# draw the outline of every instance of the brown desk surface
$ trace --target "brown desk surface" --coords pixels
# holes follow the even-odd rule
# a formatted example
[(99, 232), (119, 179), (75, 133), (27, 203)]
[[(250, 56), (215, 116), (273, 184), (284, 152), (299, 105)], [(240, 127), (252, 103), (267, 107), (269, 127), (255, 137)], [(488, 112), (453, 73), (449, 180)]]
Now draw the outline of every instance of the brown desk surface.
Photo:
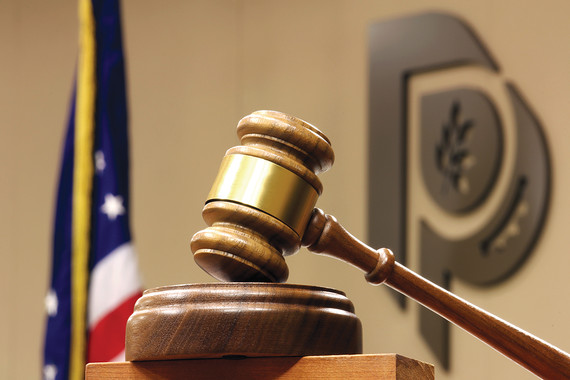
[(357, 379), (434, 379), (434, 367), (429, 364), (395, 354), (373, 354), (371, 355), (346, 355), (324, 356), (250, 358), (240, 359), (201, 359), (161, 361), (105, 363), (91, 363), (86, 366), (86, 380), (105, 379), (155, 379), (160, 380), (183, 379), (233, 379), (237, 380), (286, 379), (296, 380), (309, 379), (340, 379), (344, 380)]

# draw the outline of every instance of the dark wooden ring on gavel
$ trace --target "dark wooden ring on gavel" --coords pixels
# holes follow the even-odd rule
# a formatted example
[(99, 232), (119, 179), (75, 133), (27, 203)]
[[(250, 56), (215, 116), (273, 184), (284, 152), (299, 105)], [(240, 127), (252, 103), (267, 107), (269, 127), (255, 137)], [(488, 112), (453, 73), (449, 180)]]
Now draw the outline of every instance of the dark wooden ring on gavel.
[(570, 378), (570, 355), (563, 351), (473, 305), (425, 279), (394, 261), (393, 254), (387, 249), (375, 250), (361, 242), (349, 233), (331, 216), (319, 210), (312, 211), (323, 188), (316, 175), (332, 166), (334, 155), (329, 141), (317, 128), (302, 120), (275, 111), (258, 111), (242, 119), (237, 128), (242, 145), (228, 150), (203, 211), (203, 217), (210, 227), (193, 235), (191, 246), (196, 263), (213, 276), (223, 281), (260, 281), (281, 282), (287, 280), (288, 270), (283, 257), (298, 251), (302, 242), (310, 251), (338, 258), (353, 265), (366, 273), (366, 279), (374, 284), (384, 283), (415, 300), (480, 339), (540, 377), (551, 379)]

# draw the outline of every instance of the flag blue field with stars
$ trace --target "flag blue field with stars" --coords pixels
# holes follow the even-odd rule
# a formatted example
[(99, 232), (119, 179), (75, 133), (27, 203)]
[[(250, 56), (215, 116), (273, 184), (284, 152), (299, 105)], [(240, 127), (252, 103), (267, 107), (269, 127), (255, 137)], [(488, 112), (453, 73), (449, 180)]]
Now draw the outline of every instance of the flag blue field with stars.
[(83, 379), (85, 362), (96, 362), (124, 360), (124, 342), (126, 321), (141, 293), (141, 286), (136, 255), (132, 246), (129, 219), (129, 178), (127, 114), (124, 64), (119, 5), (117, 0), (79, 0), (79, 17), (80, 21), (78, 66), (64, 146), (56, 206), (51, 281), (45, 302), (47, 318), (44, 352), (43, 378), (47, 380)]

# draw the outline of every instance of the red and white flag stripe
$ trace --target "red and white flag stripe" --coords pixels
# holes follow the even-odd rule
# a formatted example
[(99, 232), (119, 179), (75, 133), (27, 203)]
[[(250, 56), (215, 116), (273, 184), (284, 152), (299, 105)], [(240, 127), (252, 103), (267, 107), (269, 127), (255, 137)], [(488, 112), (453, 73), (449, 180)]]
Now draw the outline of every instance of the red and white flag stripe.
[(132, 313), (135, 303), (142, 293), (142, 287), (138, 269), (138, 261), (133, 245), (129, 242), (118, 247), (97, 264), (92, 270), (89, 284), (88, 323), (89, 334), (88, 341), (87, 362), (124, 361), (124, 356), (126, 321)]

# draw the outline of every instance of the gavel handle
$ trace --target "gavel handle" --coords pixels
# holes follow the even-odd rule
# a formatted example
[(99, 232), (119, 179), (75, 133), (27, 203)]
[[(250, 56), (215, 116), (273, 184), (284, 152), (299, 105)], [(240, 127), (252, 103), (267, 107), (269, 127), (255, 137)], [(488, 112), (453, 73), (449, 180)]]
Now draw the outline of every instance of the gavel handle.
[(552, 379), (570, 379), (570, 355), (565, 352), (468, 302), (427, 280), (395, 261), (393, 253), (387, 249), (374, 250), (357, 239), (344, 229), (333, 216), (325, 215), (320, 209), (315, 209), (303, 238), (303, 245), (313, 252), (338, 258), (355, 266), (366, 273), (366, 279), (373, 284), (384, 283), (418, 302), (481, 340), (541, 378)]

